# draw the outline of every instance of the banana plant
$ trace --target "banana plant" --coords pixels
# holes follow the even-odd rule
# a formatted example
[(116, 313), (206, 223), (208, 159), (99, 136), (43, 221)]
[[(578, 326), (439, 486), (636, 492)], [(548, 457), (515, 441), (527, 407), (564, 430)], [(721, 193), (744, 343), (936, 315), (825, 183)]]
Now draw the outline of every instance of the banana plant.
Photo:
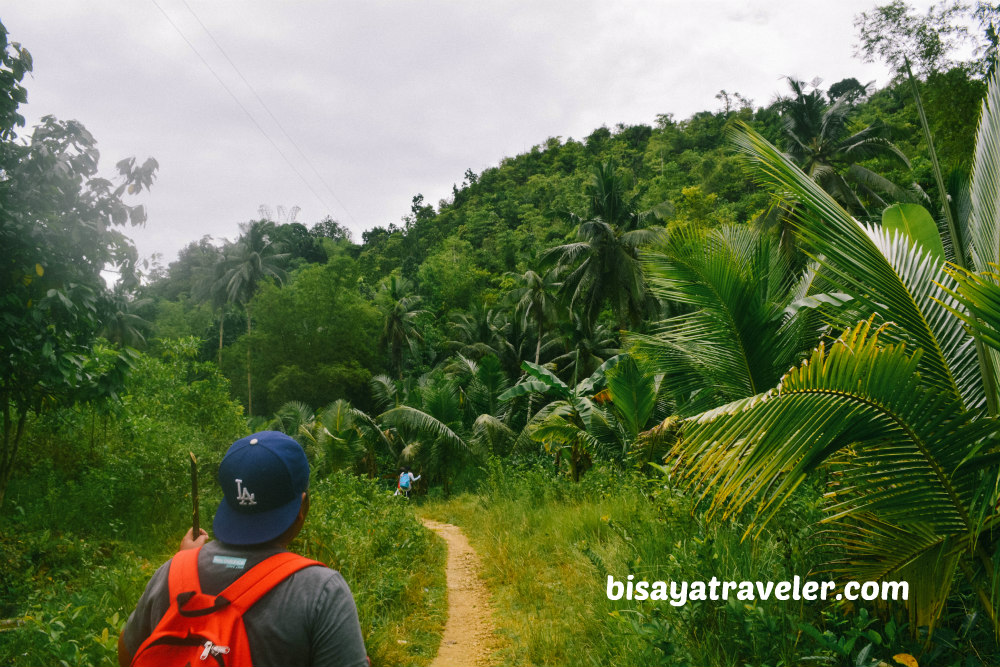
[(540, 395), (549, 399), (528, 421), (518, 438), (517, 444), (523, 445), (530, 441), (541, 442), (548, 452), (555, 453), (557, 466), (566, 453), (572, 479), (577, 482), (592, 462), (593, 454), (604, 446), (591, 432), (598, 408), (595, 397), (607, 384), (606, 372), (620, 362), (625, 355), (616, 355), (602, 364), (587, 378), (572, 387), (563, 382), (553, 371), (543, 366), (524, 361), (521, 366), (527, 375), (521, 382), (499, 396), (500, 401), (509, 401), (522, 396)]
[(974, 257), (979, 275), (946, 265), (941, 256), (902, 230), (860, 223), (772, 145), (746, 125), (735, 130), (731, 138), (759, 176), (783, 200), (795, 203), (795, 227), (826, 281), (852, 298), (852, 307), (866, 317), (829, 344), (821, 343), (807, 360), (786, 373), (774, 387), (685, 419), (676, 452), (676, 470), (709, 502), (711, 510), (729, 513), (746, 510), (755, 520), (750, 530), (762, 528), (810, 475), (823, 467), (831, 480), (825, 519), (844, 556), (828, 566), (851, 579), (909, 580), (911, 596), (907, 603), (914, 626), (934, 627), (959, 575), (974, 593), (997, 632), (998, 554), (992, 534), (1000, 525), (997, 510), (1000, 425), (995, 418), (997, 367), (986, 329), (1000, 322), (979, 286), (994, 287), (996, 278), (982, 272), (1000, 253), (998, 216), (1000, 148), (1000, 100), (995, 77), (984, 104), (972, 182), (971, 248), (952, 235), (953, 258)]

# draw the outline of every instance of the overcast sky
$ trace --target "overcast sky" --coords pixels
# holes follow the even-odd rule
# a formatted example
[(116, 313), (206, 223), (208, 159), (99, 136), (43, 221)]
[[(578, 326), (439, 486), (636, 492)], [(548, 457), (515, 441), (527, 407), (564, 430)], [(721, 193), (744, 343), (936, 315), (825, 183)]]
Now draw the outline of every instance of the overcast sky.
[(21, 107), (30, 127), (46, 114), (81, 121), (98, 139), (105, 176), (122, 156), (155, 157), (161, 166), (152, 192), (141, 195), (150, 215), (146, 228), (131, 231), (141, 256), (160, 253), (168, 264), (184, 245), (203, 236), (236, 239), (239, 223), (258, 217), (258, 206), (301, 206), (298, 221), (310, 225), (328, 215), (350, 227), (359, 242), (363, 230), (401, 220), (417, 192), (436, 205), (469, 168), (479, 172), (554, 136), (583, 138), (602, 125), (654, 123), (658, 114), (671, 113), (678, 119), (721, 106), (715, 95), (722, 89), (743, 94), (760, 106), (788, 88), (782, 77), (823, 78), (825, 87), (847, 76), (882, 86), (889, 76), (883, 67), (854, 59), (854, 16), (875, 6), (876, 1), (741, 0), (425, 2), (417, 1), (114, 0), (8, 2), (0, 15), (11, 36), (33, 54), (35, 71), (26, 81), (29, 104)]

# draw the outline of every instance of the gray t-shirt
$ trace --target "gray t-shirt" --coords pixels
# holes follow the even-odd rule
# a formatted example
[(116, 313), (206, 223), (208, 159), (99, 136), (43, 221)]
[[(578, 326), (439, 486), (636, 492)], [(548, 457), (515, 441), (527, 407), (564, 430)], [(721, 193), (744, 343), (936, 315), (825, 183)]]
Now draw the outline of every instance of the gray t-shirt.
[[(338, 572), (325, 567), (314, 566), (298, 571), (283, 581), (257, 602), (244, 616), (253, 664), (257, 667), (335, 666), (342, 667), (367, 667), (366, 653), (353, 597), (346, 582)], [(211, 540), (203, 546), (198, 558), (200, 579), (203, 592), (215, 596), (256, 564), (285, 549), (274, 547), (238, 547)], [(154, 573), (122, 633), (125, 645), (133, 656), (169, 608), (168, 561)]]

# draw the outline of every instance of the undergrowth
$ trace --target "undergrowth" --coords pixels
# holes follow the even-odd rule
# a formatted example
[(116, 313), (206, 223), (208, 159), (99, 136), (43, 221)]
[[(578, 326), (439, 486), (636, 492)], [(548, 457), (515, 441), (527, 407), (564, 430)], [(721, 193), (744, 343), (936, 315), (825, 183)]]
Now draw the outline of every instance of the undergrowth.
[(867, 608), (806, 601), (691, 601), (677, 608), (668, 601), (608, 600), (607, 576), (623, 582), (630, 573), (638, 580), (670, 581), (791, 581), (793, 576), (828, 579), (817, 567), (827, 557), (816, 525), (821, 499), (816, 489), (804, 489), (763, 532), (746, 534), (747, 522), (740, 516), (708, 519), (690, 498), (664, 480), (602, 467), (593, 469), (576, 485), (541, 462), (516, 465), (496, 460), (489, 463), (477, 493), (425, 502), (419, 511), (430, 517), (460, 525), (482, 557), (485, 578), (492, 591), (497, 629), (503, 641), (495, 661), (505, 665), (609, 665), (734, 666), (847, 665), (861, 667), (896, 664), (892, 656), (907, 654), (919, 657), (921, 665), (991, 665), (997, 656), (979, 654), (970, 639), (977, 621), (959, 612), (935, 632), (934, 643), (910, 632), (901, 603), (880, 615)]
[[(13, 666), (62, 665), (83, 667), (116, 664), (117, 637), (154, 570), (172, 555), (191, 520), (189, 450), (198, 456), (201, 479), (201, 524), (208, 529), (221, 494), (213, 477), (226, 447), (247, 432), (241, 409), (229, 399), (227, 385), (212, 365), (196, 361), (191, 340), (167, 344), (160, 359), (141, 357), (121, 404), (104, 406), (105, 414), (91, 406), (75, 406), (49, 413), (29, 423), (22, 462), (11, 483), (0, 517), (0, 664)], [(302, 534), (290, 547), (341, 571), (355, 596), (368, 652), (374, 665), (423, 665), (436, 650), (446, 614), (444, 571), (445, 549), (419, 526), (410, 508), (377, 483), (341, 471), (313, 481), (310, 492), (312, 507)]]
[[(155, 569), (170, 557), (186, 527), (184, 512), (180, 518), (134, 539), (100, 536), (96, 526), (82, 527), (79, 532), (50, 530), (33, 525), (19, 513), (3, 518), (10, 529), (0, 537), (0, 559), (4, 564), (0, 582), (4, 617), (12, 622), (0, 631), (0, 665), (29, 666), (42, 664), (79, 666), (116, 664), (116, 637)], [(445, 549), (418, 525), (410, 509), (372, 482), (339, 472), (310, 486), (312, 504), (305, 528), (290, 548), (341, 571), (353, 591), (372, 665), (426, 665), (437, 649), (446, 611), (444, 571)]]

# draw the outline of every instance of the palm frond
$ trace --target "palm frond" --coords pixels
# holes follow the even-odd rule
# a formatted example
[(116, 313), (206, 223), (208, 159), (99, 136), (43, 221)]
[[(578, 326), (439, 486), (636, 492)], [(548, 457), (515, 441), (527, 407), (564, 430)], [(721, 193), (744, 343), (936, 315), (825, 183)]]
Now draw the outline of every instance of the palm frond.
[(472, 438), (480, 447), (495, 454), (507, 454), (518, 435), (499, 419), (489, 414), (483, 413), (475, 420), (472, 430)]
[(1000, 351), (1000, 277), (999, 268), (994, 264), (991, 271), (976, 273), (956, 267), (951, 268), (947, 271), (955, 283), (943, 289), (959, 303), (948, 303), (944, 305), (984, 342), (996, 351)]
[(694, 310), (662, 321), (647, 335), (630, 335), (629, 340), (637, 342), (642, 350), (658, 361), (661, 368), (670, 368), (677, 356), (701, 374), (705, 383), (723, 400), (755, 394), (775, 384), (804, 348), (794, 325), (783, 326), (790, 290), (793, 285), (789, 263), (778, 247), (759, 231), (748, 227), (726, 227), (714, 230), (688, 230), (674, 235), (667, 243), (644, 252), (643, 259), (652, 292), (661, 299), (683, 304)]
[(831, 547), (847, 555), (829, 565), (829, 571), (846, 579), (886, 582), (890, 581), (907, 582), (909, 594), (904, 603), (915, 627), (926, 627), (932, 632), (949, 596), (961, 553), (960, 540), (953, 537), (944, 536), (925, 525), (900, 526), (885, 522), (873, 514), (862, 514), (854, 517), (851, 522), (830, 532)]
[(877, 513), (883, 521), (899, 526), (924, 525), (943, 535), (978, 535), (977, 503), (988, 502), (975, 494), (976, 475), (959, 471), (963, 461), (998, 427), (993, 420), (979, 418), (964, 410), (959, 400), (925, 384), (918, 373), (920, 350), (911, 354), (904, 344), (882, 346), (868, 321), (844, 333), (828, 350), (822, 343), (807, 362), (787, 373), (776, 389), (688, 420), (680, 448), (689, 481), (705, 495), (713, 491), (712, 509), (739, 510), (757, 501), (756, 514), (765, 523), (813, 469), (829, 463), (840, 478), (837, 490), (830, 495), (827, 521), (845, 520), (868, 513)]
[(429, 436), (429, 439), (440, 440), (445, 442), (456, 450), (470, 450), (468, 444), (448, 426), (425, 412), (409, 406), (399, 406), (381, 414), (378, 418), (383, 425), (404, 429)]
[(971, 183), (971, 208), (970, 231), (974, 268), (980, 272), (988, 272), (991, 264), (1000, 263), (1000, 161), (1000, 82), (1000, 73), (995, 72), (991, 79), (982, 107), (973, 163)]
[[(904, 240), (890, 238), (879, 229), (862, 225), (767, 141), (748, 126), (744, 125), (730, 136), (738, 148), (756, 167), (762, 179), (774, 187), (779, 196), (801, 203), (794, 209), (796, 230), (809, 246), (812, 256), (823, 265), (829, 278), (871, 313), (880, 313), (884, 319), (896, 322), (900, 326), (893, 330), (923, 350), (919, 368), (926, 379), (938, 385), (940, 390), (968, 401), (971, 408), (983, 403), (979, 371), (969, 372), (970, 359), (968, 353), (971, 338), (935, 299), (944, 296), (933, 282), (946, 279), (940, 263), (912, 251)], [(977, 363), (973, 354), (971, 364)]]

